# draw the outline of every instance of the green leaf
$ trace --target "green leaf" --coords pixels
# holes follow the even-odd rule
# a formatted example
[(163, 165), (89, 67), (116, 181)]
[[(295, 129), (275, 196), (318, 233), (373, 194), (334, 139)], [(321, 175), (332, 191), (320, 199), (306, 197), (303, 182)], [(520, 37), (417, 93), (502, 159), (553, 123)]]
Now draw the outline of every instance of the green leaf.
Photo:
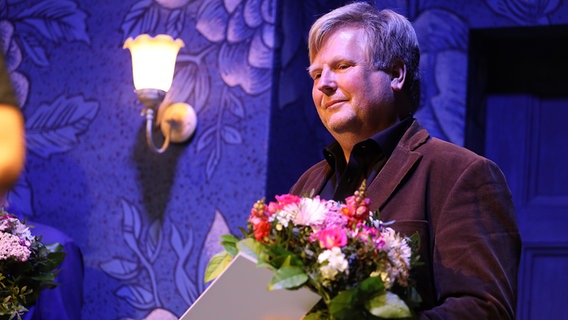
[(309, 313), (302, 318), (302, 320), (316, 320), (329, 319), (329, 316), (325, 311), (321, 310), (317, 310), (319, 311)]
[(358, 295), (362, 296), (366, 299), (367, 297), (374, 296), (385, 291), (384, 283), (378, 275), (374, 277), (370, 277), (362, 281), (359, 285), (355, 287), (358, 291)]
[(268, 248), (268, 253), (271, 258), (270, 262), (274, 267), (279, 268), (285, 266), (292, 266), (303, 267), (303, 262), (301, 258), (297, 255), (281, 246), (277, 245), (269, 245)]
[(411, 304), (411, 306), (417, 306), (421, 304), (422, 303), (422, 299), (420, 295), (415, 287), (411, 287), (409, 291), (407, 300), (406, 300), (408, 304)]
[(386, 291), (384, 294), (378, 295), (368, 300), (365, 305), (366, 309), (372, 314), (378, 317), (385, 318), (406, 318), (411, 317), (411, 313), (408, 307), (403, 300), (399, 298), (396, 294)]
[(213, 256), (206, 267), (204, 279), (204, 284), (218, 277), (227, 266), (230, 262), (232, 260), (232, 256), (226, 251), (222, 251)]
[(220, 243), (223, 247), (230, 255), (235, 256), (237, 255), (238, 251), (236, 245), (239, 240), (238, 238), (231, 234), (223, 234), (225, 235), (221, 235), (221, 241)]
[(260, 262), (259, 258), (262, 254), (263, 250), (263, 248), (262, 244), (255, 240), (251, 238), (246, 238), (237, 242), (236, 245), (237, 249), (244, 254)]
[(296, 267), (282, 267), (275, 272), (274, 276), (269, 284), (268, 288), (269, 290), (284, 289), (292, 289), (297, 288), (304, 284), (308, 280), (308, 276), (304, 272), (302, 268)]
[(42, 272), (48, 272), (53, 270), (59, 266), (62, 262), (63, 261), (66, 254), (65, 252), (51, 252), (46, 256), (46, 260), (44, 261), (42, 266), (38, 266), (38, 270)]
[(328, 305), (330, 314), (333, 316), (333, 319), (347, 319), (362, 318), (354, 315), (359, 312), (357, 306), (355, 299), (357, 291), (354, 287), (354, 289), (346, 290), (342, 291), (333, 298)]
[(240, 252), (248, 256), (253, 259), (257, 261), (257, 266), (267, 268), (274, 271), (276, 269), (272, 264), (264, 259), (269, 258), (266, 252), (266, 247), (261, 243), (251, 238), (246, 238), (239, 241), (236, 245)]
[(63, 248), (63, 246), (59, 243), (52, 243), (48, 244), (45, 244), (45, 247), (51, 252), (61, 252)]
[(353, 319), (364, 319), (366, 316), (363, 307), (368, 298), (376, 296), (385, 292), (384, 288), (384, 284), (380, 278), (381, 277), (371, 277), (366, 279), (353, 288), (342, 291), (331, 300), (328, 305), (330, 314), (337, 320), (346, 319), (346, 320)]
[(284, 259), (283, 263), (281, 264), (281, 268), (285, 267), (287, 268), (292, 266), (291, 263), (291, 259), (292, 261), (291, 255), (287, 255)]
[(231, 234), (222, 234), (221, 237), (222, 241), (229, 242), (237, 243), (239, 240), (240, 239)]

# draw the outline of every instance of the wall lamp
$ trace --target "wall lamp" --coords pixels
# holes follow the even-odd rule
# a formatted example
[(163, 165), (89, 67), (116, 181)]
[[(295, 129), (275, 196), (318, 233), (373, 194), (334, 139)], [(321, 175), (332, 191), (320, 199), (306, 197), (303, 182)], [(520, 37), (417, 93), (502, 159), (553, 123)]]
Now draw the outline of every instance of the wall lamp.
[[(187, 103), (176, 102), (165, 106), (161, 106), (165, 96), (172, 84), (176, 59), (180, 48), (184, 46), (183, 40), (174, 39), (168, 35), (161, 34), (153, 37), (143, 33), (135, 38), (130, 37), (125, 42), (123, 48), (129, 48), (132, 58), (133, 79), (136, 95), (145, 107), (141, 114), (146, 117), (146, 140), (151, 150), (157, 153), (163, 153), (169, 145), (170, 141), (176, 143), (187, 141), (194, 133), (197, 122), (196, 114), (193, 108)], [(159, 148), (155, 146), (153, 139), (153, 122), (155, 113), (160, 113), (156, 125), (160, 127), (164, 137), (163, 145)]]

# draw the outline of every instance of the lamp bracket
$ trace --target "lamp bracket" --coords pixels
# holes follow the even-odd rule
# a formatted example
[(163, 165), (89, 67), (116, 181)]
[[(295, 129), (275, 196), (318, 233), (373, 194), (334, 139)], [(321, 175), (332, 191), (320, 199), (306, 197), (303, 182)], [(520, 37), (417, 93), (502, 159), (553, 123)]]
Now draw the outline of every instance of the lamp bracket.
[(170, 142), (179, 143), (189, 140), (196, 130), (197, 120), (196, 112), (193, 107), (186, 103), (181, 102), (177, 102), (161, 107), (165, 107), (160, 122), (160, 127), (164, 136), (170, 136)]
[(139, 89), (135, 91), (138, 98), (142, 103), (146, 109), (153, 109), (155, 112), (164, 99), (166, 92), (162, 90), (158, 89)]
[(162, 147), (156, 147), (153, 140), (153, 126), (155, 115), (164, 99), (166, 92), (159, 89), (140, 89), (135, 91), (139, 99), (145, 107), (142, 114), (146, 116), (146, 137), (147, 143), (151, 150), (157, 153), (163, 153), (169, 145), (170, 141), (177, 143), (183, 142), (189, 139), (195, 132), (197, 120), (196, 114), (193, 108), (188, 103), (175, 103), (162, 106), (165, 109), (161, 118), (156, 124), (160, 126), (164, 136), (164, 141)]

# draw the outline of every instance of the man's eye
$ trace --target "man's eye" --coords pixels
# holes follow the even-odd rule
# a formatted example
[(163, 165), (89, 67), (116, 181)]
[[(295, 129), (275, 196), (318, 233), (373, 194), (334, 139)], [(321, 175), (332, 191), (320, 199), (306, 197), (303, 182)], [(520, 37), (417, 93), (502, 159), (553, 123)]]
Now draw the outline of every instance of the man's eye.
[(350, 66), (346, 64), (342, 64), (341, 66), (340, 64), (338, 68), (342, 70), (346, 69)]
[(312, 79), (315, 80), (319, 79), (321, 77), (321, 73), (315, 73), (313, 74), (312, 75)]

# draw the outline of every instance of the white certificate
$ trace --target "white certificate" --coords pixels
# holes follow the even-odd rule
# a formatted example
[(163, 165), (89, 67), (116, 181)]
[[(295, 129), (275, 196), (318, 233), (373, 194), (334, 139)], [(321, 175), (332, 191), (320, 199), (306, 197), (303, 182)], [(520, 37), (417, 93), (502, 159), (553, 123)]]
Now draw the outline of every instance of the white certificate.
[(239, 253), (229, 264), (225, 270), (218, 276), (184, 314), (179, 320), (297, 320), (302, 318), (320, 299), (319, 295), (306, 288), (301, 288), (297, 290), (290, 290), (282, 289), (269, 291), (267, 287), (273, 276), (273, 272), (267, 268), (257, 266), (256, 261), (243, 253)]

